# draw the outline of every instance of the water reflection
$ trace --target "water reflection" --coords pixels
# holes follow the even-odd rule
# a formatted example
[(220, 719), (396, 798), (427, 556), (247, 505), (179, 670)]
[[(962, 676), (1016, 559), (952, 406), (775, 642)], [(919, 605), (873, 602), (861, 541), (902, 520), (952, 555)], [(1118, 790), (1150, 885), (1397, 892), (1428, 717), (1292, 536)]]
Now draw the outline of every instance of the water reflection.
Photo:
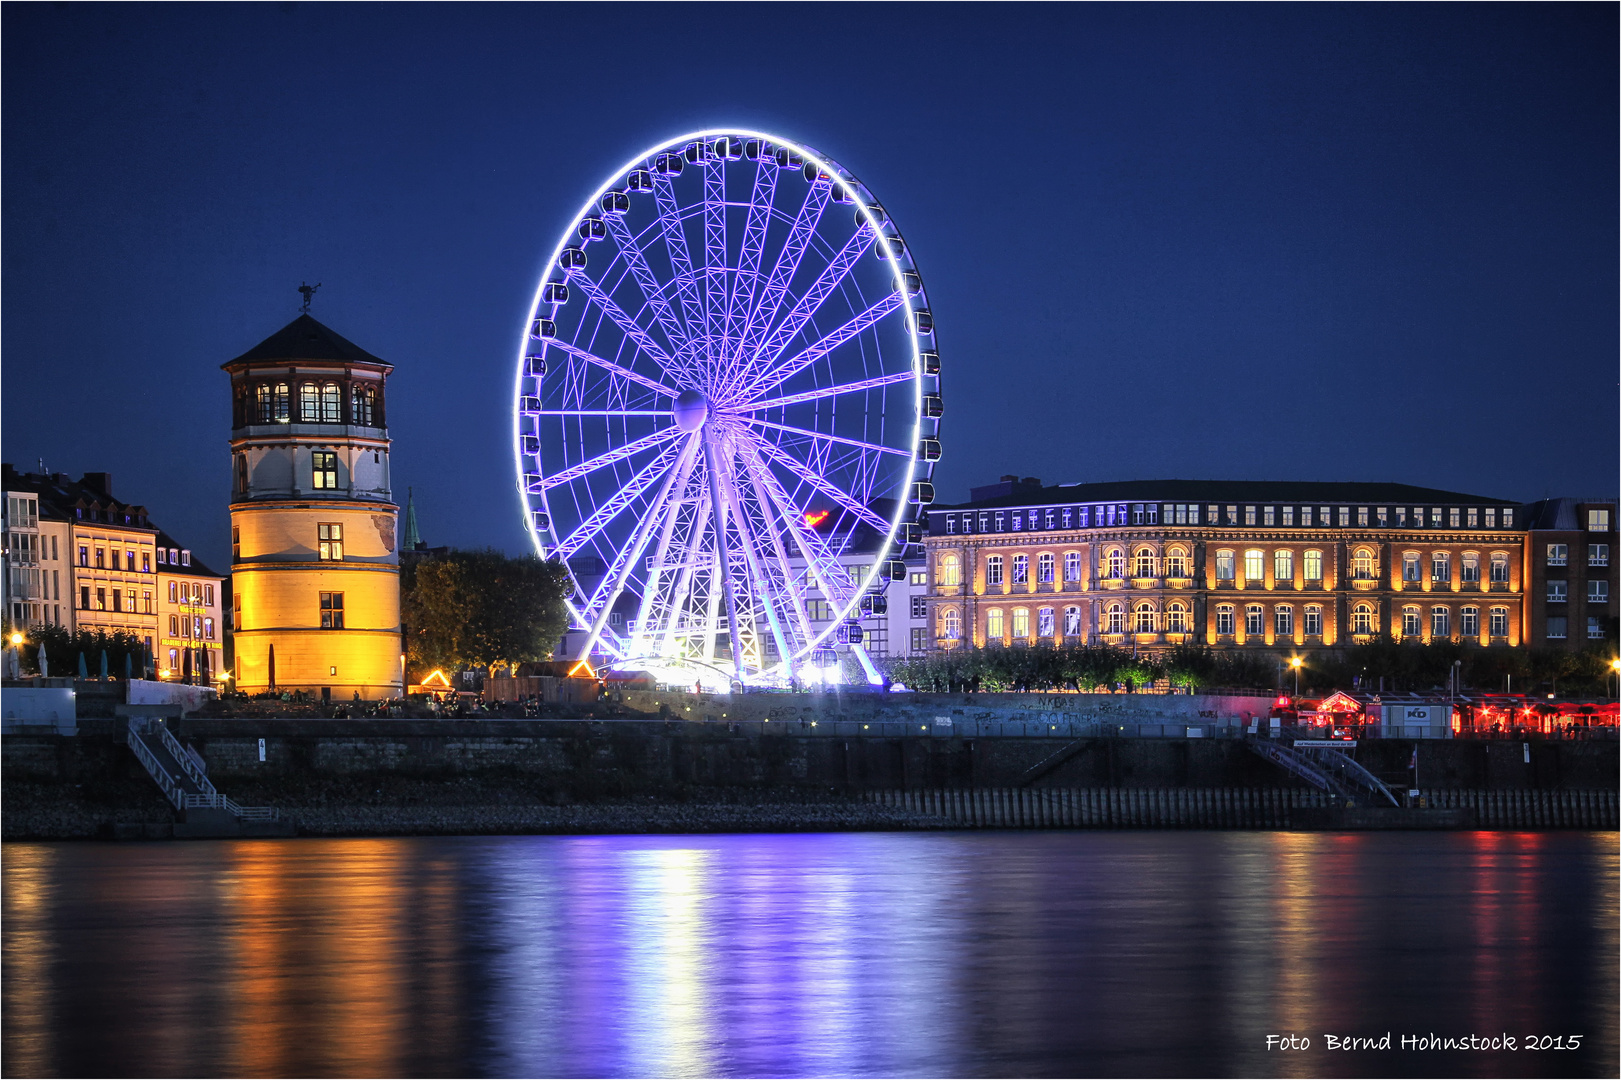
[[(965, 833), (778, 836), (400, 839), (131, 845), (6, 845), (3, 854), (3, 1068), (7, 1075), (1220, 1075), (1608, 1075), (1616, 1059), (1617, 853), (1613, 834), (1525, 834)], [(1560, 1031), (1588, 1035), (1581, 1054), (1547, 1057), (1327, 1054), (1320, 1035)], [(1266, 1033), (1311, 1034), (1312, 1052), (1266, 1051)]]

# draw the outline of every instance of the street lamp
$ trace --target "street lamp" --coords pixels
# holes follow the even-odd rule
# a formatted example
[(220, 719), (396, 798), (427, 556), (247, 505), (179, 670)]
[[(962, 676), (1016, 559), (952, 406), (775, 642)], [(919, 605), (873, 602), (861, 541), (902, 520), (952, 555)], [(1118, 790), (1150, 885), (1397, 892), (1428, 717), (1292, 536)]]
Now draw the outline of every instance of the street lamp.
[(1296, 656), (1290, 658), (1290, 665), (1294, 672), (1295, 682), (1295, 697), (1299, 698), (1299, 682), (1300, 672), (1303, 662), (1300, 657)]
[(19, 632), (13, 632), (10, 638), (10, 642), (14, 647), (18, 647), (24, 642), (24, 636)]
[(1612, 670), (1616, 673), (1617, 681), (1617, 694), (1618, 700), (1621, 700), (1621, 658), (1612, 659), (1611, 666)]

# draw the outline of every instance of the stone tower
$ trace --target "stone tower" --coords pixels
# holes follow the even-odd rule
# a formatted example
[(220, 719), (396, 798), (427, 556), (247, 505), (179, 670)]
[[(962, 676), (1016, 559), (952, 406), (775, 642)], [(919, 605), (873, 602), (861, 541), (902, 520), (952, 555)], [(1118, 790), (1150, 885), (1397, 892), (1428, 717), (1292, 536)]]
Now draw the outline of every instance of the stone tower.
[(232, 572), (236, 686), (250, 694), (272, 689), (303, 690), (331, 700), (374, 699), (403, 695), (399, 575), (396, 530), (398, 508), (391, 499), (385, 383), (393, 368), (304, 313), (280, 331), (222, 367), (232, 378)]

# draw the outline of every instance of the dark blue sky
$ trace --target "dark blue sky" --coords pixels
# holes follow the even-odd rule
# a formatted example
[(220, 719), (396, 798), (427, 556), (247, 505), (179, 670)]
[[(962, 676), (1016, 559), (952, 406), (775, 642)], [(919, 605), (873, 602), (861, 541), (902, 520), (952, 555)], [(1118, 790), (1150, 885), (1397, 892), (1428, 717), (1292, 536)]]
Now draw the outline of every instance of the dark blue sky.
[(1284, 6), (612, 6), (10, 5), (3, 8), (3, 455), (20, 466), (112, 471), (116, 489), (218, 565), (226, 562), (229, 408), (223, 363), (295, 317), (301, 281), (324, 282), (311, 313), (396, 367), (389, 406), (397, 495), (412, 485), (429, 542), (524, 548), (508, 443), (512, 353), (543, 262), (580, 202), (633, 152), (686, 130), (732, 123), (775, 131), (832, 155), (882, 199), (922, 267), (939, 331), (947, 414), (937, 483), (946, 502), (1006, 471), (1054, 482), (1166, 477), (1399, 481), (1509, 498), (1614, 491), (1617, 485), (1617, 8), (1613, 5)]

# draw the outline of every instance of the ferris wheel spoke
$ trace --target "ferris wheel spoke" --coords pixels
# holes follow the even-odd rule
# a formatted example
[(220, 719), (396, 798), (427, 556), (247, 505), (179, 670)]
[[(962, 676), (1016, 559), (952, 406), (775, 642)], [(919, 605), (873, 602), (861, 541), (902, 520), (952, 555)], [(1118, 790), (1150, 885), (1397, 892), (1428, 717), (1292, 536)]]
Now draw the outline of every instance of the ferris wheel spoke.
[(776, 318), (789, 286), (811, 241), (832, 193), (830, 184), (812, 184), (799, 210), (754, 312), (749, 319), (736, 356), (743, 362), (754, 353), (756, 344), (765, 334)]
[(898, 292), (893, 292), (788, 360), (768, 369), (766, 375), (747, 389), (748, 395), (758, 395), (789, 379), (808, 366), (866, 330), (905, 304), (905, 297)]
[(705, 332), (709, 347), (704, 351), (710, 361), (711, 373), (724, 350), (724, 341), (717, 347), (716, 340), (723, 335), (725, 316), (728, 305), (728, 270), (727, 266), (725, 162), (723, 158), (706, 161), (704, 168), (704, 195), (703, 210), (705, 245)]
[(753, 417), (741, 417), (742, 422), (753, 425), (762, 426), (805, 437), (833, 442), (856, 447), (866, 451), (891, 454), (903, 457), (914, 456), (911, 450), (885, 446), (789, 425), (780, 424)]
[[(738, 486), (729, 482), (722, 486), (723, 494), (728, 504), (730, 517), (739, 542), (739, 548), (747, 575), (749, 608), (747, 614), (753, 615), (756, 610), (763, 613), (781, 658), (791, 666), (791, 654), (780, 624), (764, 567), (760, 563), (760, 553), (747, 518)], [(757, 616), (749, 622), (754, 627), (757, 640)], [(763, 658), (756, 658), (756, 665), (761, 667)]]
[(540, 493), (577, 479), (606, 466), (633, 456), (672, 439), (683, 433), (679, 427), (671, 426), (548, 476), (542, 477), (538, 483), (530, 486), (530, 493)]
[[(803, 599), (794, 583), (794, 573), (782, 535), (777, 528), (777, 521), (771, 512), (772, 502), (751, 469), (746, 468), (760, 514), (761, 526), (770, 542), (772, 553), (776, 558), (778, 571), (781, 576), (783, 601), (791, 614), (797, 619), (802, 639), (807, 642), (813, 637)], [(791, 651), (784, 651), (785, 658), (791, 655)]]
[(850, 239), (796, 303), (778, 327), (757, 350), (749, 363), (757, 365), (775, 360), (790, 345), (831, 293), (844, 281), (859, 258), (869, 250), (874, 242), (875, 234), (863, 225)]
[(781, 522), (795, 541), (825, 595), (842, 611), (855, 597), (856, 585), (848, 571), (838, 560), (824, 541), (804, 524), (802, 513), (755, 450), (758, 444), (751, 444), (748, 458), (752, 471), (776, 508)]
[[(637, 344), (663, 368), (667, 370), (675, 366), (674, 362), (667, 352), (649, 335), (610, 297), (592, 280), (578, 270), (569, 272), (569, 280), (578, 286), (588, 299), (615, 323), (625, 335)], [(666, 388), (661, 388), (661, 392), (677, 393)], [(563, 344), (560, 342), (548, 342), (548, 344)]]
[(745, 331), (758, 283), (760, 266), (780, 169), (769, 155), (762, 154), (757, 165), (731, 299), (728, 305), (724, 335), (726, 348), (734, 361), (740, 361), (743, 355), (740, 348), (734, 350), (733, 345)]
[(803, 462), (784, 452), (774, 445), (752, 433), (748, 433), (748, 438), (759, 450), (795, 475), (805, 480), (859, 519), (877, 529), (888, 531), (891, 524)]
[(670, 179), (664, 176), (654, 176), (655, 205), (673, 274), (673, 280), (686, 324), (688, 341), (701, 332), (703, 325), (702, 309), (695, 282), (692, 263), (678, 206)]
[(667, 446), (655, 459), (634, 475), (627, 485), (613, 495), (574, 530), (553, 552), (565, 562), (625, 509), (641, 497), (674, 463), (679, 454), (679, 446)]
[(751, 401), (741, 405), (726, 406), (725, 415), (738, 415), (758, 412), (773, 408), (778, 408), (844, 394), (871, 390), (914, 379), (914, 371), (906, 371), (873, 378), (771, 399)]
[(557, 349), (570, 356), (603, 369), (618, 377), (637, 383), (656, 392), (673, 398), (681, 392), (655, 380), (561, 340), (551, 340), (546, 343), (548, 347)]
[(686, 330), (670, 306), (662, 288), (647, 261), (645, 253), (632, 235), (621, 214), (607, 214), (605, 218), (608, 231), (613, 236), (657, 321), (664, 331), (674, 351), (679, 353), (688, 341)]
[(672, 410), (638, 410), (620, 409), (604, 410), (564, 409), (546, 410), (530, 410), (527, 415), (544, 416), (569, 417), (596, 416), (603, 417), (646, 416), (673, 417)]

